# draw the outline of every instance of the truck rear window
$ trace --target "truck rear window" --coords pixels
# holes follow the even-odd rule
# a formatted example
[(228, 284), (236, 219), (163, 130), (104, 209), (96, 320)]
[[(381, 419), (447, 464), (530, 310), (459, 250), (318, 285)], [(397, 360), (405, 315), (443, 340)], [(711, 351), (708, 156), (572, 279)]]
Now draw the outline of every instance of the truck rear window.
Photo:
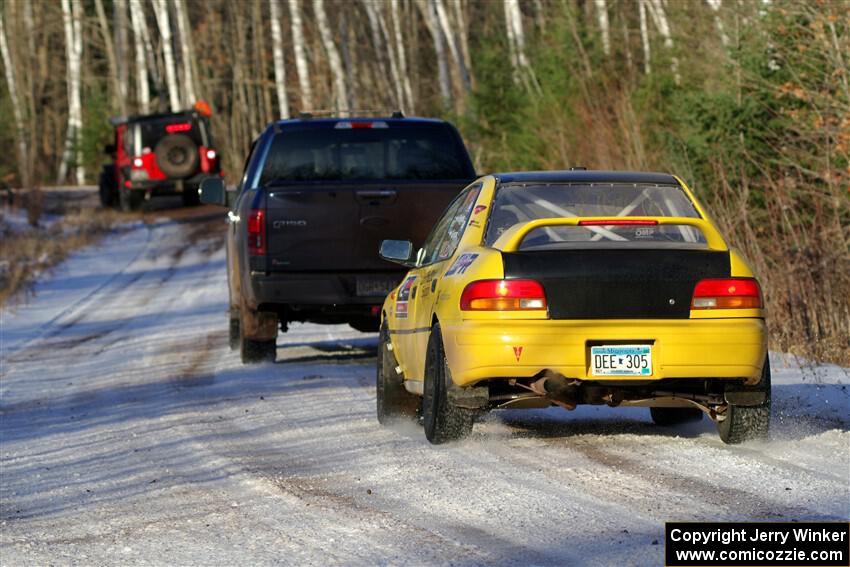
[(376, 180), (383, 179), (406, 180), (468, 179), (474, 177), (474, 171), (459, 138), (451, 128), (443, 124), (386, 122), (368, 121), (378, 127), (357, 128), (335, 127), (333, 123), (316, 125), (286, 125), (274, 138), (262, 169), (260, 184), (265, 186), (277, 183), (329, 180)]

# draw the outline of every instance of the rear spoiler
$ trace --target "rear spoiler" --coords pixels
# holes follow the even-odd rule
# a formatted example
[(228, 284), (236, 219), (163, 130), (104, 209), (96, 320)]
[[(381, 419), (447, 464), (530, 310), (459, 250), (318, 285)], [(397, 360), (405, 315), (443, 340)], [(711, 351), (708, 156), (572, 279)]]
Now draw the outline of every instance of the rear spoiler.
[(498, 238), (493, 247), (506, 252), (513, 252), (517, 251), (525, 238), (531, 231), (544, 227), (567, 226), (584, 226), (592, 230), (603, 231), (605, 226), (620, 225), (683, 225), (693, 227), (701, 231), (705, 238), (709, 249), (716, 251), (728, 251), (728, 247), (721, 235), (709, 222), (703, 219), (690, 217), (651, 217), (645, 216), (613, 217), (597, 217), (546, 218), (536, 220), (521, 224), (516, 224)]

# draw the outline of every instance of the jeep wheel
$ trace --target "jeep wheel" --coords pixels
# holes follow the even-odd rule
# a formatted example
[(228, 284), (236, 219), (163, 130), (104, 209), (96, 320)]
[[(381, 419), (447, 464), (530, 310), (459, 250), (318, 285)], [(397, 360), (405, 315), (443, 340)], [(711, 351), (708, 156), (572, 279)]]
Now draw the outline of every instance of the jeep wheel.
[(376, 404), (377, 418), (380, 424), (385, 425), (398, 420), (412, 420), (416, 418), (418, 408), (421, 404), (419, 397), (406, 391), (403, 384), (403, 378), (395, 370), (397, 362), (393, 352), (388, 348), (391, 346), (387, 324), (383, 322), (381, 326), (377, 354)]
[(241, 360), (243, 364), (251, 364), (265, 362), (274, 362), (276, 357), (276, 342), (274, 339), (270, 340), (252, 340), (242, 337), (240, 343), (240, 350)]
[(137, 211), (141, 206), (144, 199), (144, 191), (125, 189), (120, 189), (119, 193), (120, 207), (122, 211), (127, 212)]
[(114, 176), (114, 166), (104, 166), (99, 176), (99, 181), (98, 185), (100, 202), (103, 208), (111, 208), (115, 206), (116, 202)]
[(424, 396), (422, 402), (423, 421), (426, 437), (431, 444), (441, 444), (468, 436), (472, 432), (475, 413), (470, 410), (454, 406), (448, 399), (448, 384), (451, 379), (442, 341), (440, 326), (438, 322), (432, 328), (428, 343), (425, 366), (424, 389)]
[(697, 408), (659, 407), (650, 407), (650, 413), (652, 420), (656, 425), (663, 426), (672, 426), (690, 422), (697, 422), (702, 420), (703, 414), (702, 410)]
[(765, 400), (762, 404), (754, 406), (744, 406), (728, 404), (724, 413), (725, 419), (717, 423), (717, 429), (722, 442), (729, 444), (739, 444), (750, 440), (767, 439), (769, 432), (771, 405), (771, 374), (769, 360), (765, 360), (761, 381), (754, 389), (765, 392), (766, 396)]

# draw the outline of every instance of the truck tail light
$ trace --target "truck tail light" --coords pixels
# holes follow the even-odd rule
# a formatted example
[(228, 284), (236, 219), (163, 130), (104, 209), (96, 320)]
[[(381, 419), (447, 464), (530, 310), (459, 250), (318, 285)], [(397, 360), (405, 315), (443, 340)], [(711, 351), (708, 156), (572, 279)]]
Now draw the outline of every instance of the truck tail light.
[(250, 255), (265, 255), (267, 251), (266, 242), (266, 233), (265, 210), (261, 209), (252, 209), (248, 217), (247, 222), (248, 249)]
[(691, 309), (745, 309), (762, 308), (763, 304), (760, 287), (757, 281), (752, 278), (729, 278), (725, 279), (703, 279), (697, 283), (694, 290)]
[(472, 282), (466, 286), (461, 297), (460, 306), (462, 311), (486, 311), (547, 310), (547, 303), (545, 293), (542, 285), (535, 280), (521, 279), (513, 280), (483, 280)]

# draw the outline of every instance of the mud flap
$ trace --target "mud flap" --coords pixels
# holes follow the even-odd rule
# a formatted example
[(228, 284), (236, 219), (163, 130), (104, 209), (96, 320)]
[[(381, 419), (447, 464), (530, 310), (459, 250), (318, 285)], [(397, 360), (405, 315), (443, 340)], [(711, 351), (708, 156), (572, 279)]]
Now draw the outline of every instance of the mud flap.
[(764, 390), (754, 391), (740, 390), (742, 391), (726, 391), (724, 396), (727, 403), (738, 406), (759, 406), (764, 404), (767, 400), (767, 394)]
[(276, 339), (278, 332), (278, 317), (276, 312), (257, 311), (249, 308), (243, 301), (240, 311), (240, 330), (243, 337), (255, 341), (264, 341)]

